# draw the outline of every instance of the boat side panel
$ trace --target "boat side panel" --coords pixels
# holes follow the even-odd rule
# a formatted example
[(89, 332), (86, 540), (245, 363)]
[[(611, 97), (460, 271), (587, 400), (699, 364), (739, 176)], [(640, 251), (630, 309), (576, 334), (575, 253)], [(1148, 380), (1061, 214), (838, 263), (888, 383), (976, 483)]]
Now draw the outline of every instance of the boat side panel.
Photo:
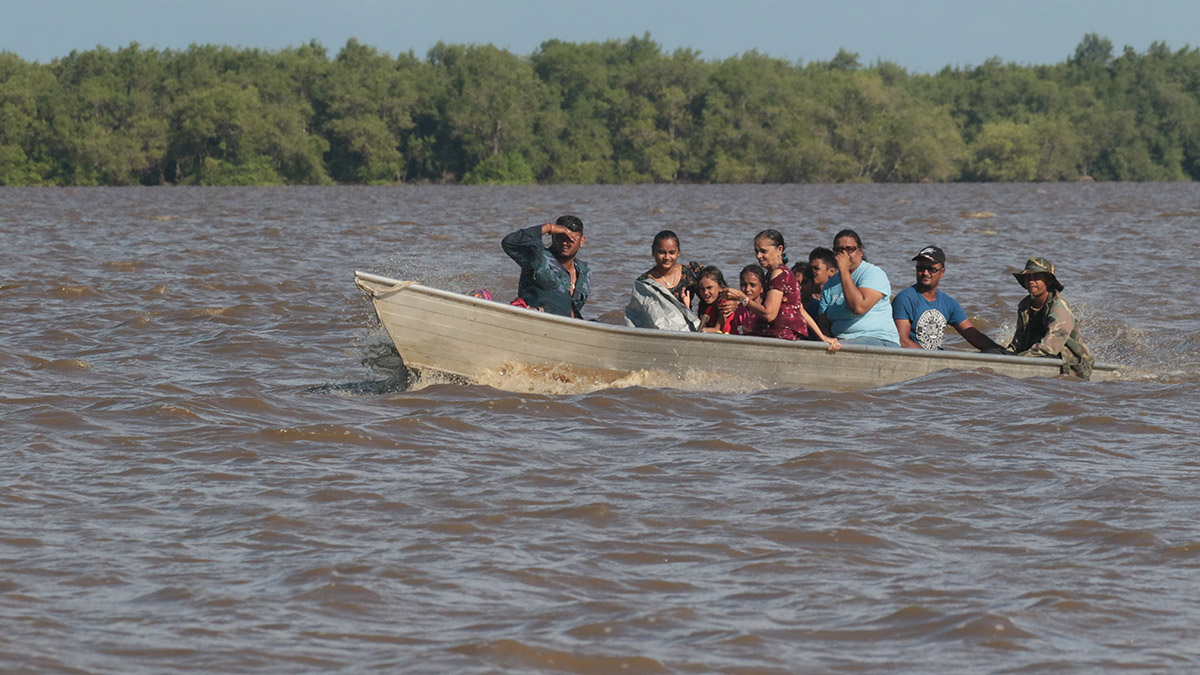
[(414, 287), (375, 300), (381, 319), (406, 362), (413, 368), (428, 368), (472, 378), (513, 363), (625, 373), (638, 370), (659, 371), (682, 375), (690, 371), (722, 373), (772, 386), (867, 388), (911, 379), (949, 367), (978, 369), (989, 368), (1014, 377), (1056, 375), (1055, 362), (1026, 359), (948, 359), (932, 353), (898, 353), (894, 350), (850, 349), (830, 354), (818, 343), (798, 343), (731, 336), (701, 336), (657, 331), (616, 328), (607, 325), (558, 319), (511, 307)]

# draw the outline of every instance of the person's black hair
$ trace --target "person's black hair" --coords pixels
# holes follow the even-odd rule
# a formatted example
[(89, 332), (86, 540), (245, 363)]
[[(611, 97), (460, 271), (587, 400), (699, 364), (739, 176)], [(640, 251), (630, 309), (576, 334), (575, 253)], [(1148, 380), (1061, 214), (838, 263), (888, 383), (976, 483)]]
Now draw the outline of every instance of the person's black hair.
[(754, 242), (761, 238), (765, 238), (771, 241), (774, 245), (782, 248), (782, 261), (785, 266), (788, 262), (788, 257), (786, 251), (786, 245), (783, 236), (779, 231), (772, 229), (765, 229), (756, 234), (753, 240)]
[(826, 267), (833, 269), (838, 267), (835, 253), (831, 249), (823, 247), (816, 247), (809, 253), (809, 267), (817, 260), (821, 260)]
[(702, 268), (697, 276), (697, 281), (706, 278), (711, 278), (715, 280), (720, 288), (724, 289), (728, 287), (722, 272), (718, 267), (711, 265)]
[[(816, 287), (815, 276), (811, 264), (804, 266), (796, 276), (799, 278), (799, 283), (801, 291), (801, 297), (805, 303), (811, 298), (818, 289)], [(801, 267), (798, 262), (797, 267)]]
[(833, 240), (835, 247), (838, 240), (845, 237), (853, 238), (863, 254), (863, 260), (866, 260), (865, 250), (860, 236), (853, 230), (849, 229), (843, 229), (836, 234)]
[(583, 232), (583, 223), (581, 219), (573, 215), (563, 215), (556, 220), (556, 224), (565, 227), (571, 231), (581, 233)]
[(663, 241), (672, 239), (676, 241), (677, 246), (680, 244), (678, 235), (670, 230), (661, 230), (654, 237), (651, 248), (652, 250)]
[(768, 280), (766, 272), (759, 264), (749, 264), (742, 269), (739, 275), (739, 281), (748, 273), (754, 274), (760, 280), (760, 285), (765, 293), (767, 288)]
[[(710, 265), (702, 268), (697, 275), (697, 281), (696, 288), (699, 289), (699, 281), (705, 278), (712, 278), (722, 290), (728, 287), (721, 270), (715, 266)], [(701, 313), (710, 305), (705, 303), (703, 299), (699, 299), (698, 310)]]

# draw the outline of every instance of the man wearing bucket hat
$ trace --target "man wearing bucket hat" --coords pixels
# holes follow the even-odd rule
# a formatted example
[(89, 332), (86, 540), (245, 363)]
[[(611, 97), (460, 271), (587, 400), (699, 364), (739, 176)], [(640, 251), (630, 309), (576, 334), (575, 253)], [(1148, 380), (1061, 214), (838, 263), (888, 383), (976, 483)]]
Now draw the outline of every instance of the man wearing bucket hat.
[(947, 324), (953, 327), (967, 342), (980, 351), (1003, 353), (1003, 348), (973, 326), (959, 303), (946, 292), (939, 290), (938, 286), (946, 270), (946, 258), (942, 249), (936, 246), (925, 246), (912, 259), (916, 264), (916, 283), (897, 294), (892, 306), (893, 319), (899, 332), (901, 347), (934, 350), (941, 350)]
[(1016, 331), (1007, 348), (1010, 353), (1024, 356), (1055, 357), (1062, 359), (1062, 373), (1075, 375), (1085, 379), (1090, 377), (1094, 361), (1092, 354), (1080, 338), (1078, 323), (1066, 302), (1060, 295), (1063, 285), (1056, 279), (1054, 266), (1048, 259), (1030, 258), (1022, 271), (1014, 273), (1014, 277), (1030, 293), (1019, 302)]

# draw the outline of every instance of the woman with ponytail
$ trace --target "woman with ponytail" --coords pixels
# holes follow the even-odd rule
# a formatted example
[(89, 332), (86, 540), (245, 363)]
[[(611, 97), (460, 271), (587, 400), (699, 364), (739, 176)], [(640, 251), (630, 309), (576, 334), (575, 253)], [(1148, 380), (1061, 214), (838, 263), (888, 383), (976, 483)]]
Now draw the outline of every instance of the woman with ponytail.
[(838, 340), (824, 335), (804, 308), (804, 302), (799, 283), (787, 264), (786, 246), (782, 234), (774, 229), (760, 231), (754, 238), (754, 249), (757, 260), (768, 274), (767, 288), (761, 300), (751, 300), (742, 290), (730, 288), (725, 292), (727, 297), (738, 302), (762, 319), (754, 334), (790, 340), (804, 340), (811, 331), (833, 351), (841, 348)]

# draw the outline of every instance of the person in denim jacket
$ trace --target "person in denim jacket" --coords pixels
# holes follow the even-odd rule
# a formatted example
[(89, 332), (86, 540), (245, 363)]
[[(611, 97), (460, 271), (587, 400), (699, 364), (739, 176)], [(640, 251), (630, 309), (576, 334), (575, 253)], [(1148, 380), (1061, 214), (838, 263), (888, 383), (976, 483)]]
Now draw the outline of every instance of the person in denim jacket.
[[(582, 221), (574, 215), (563, 215), (554, 222), (524, 228), (507, 235), (501, 242), (504, 252), (521, 266), (521, 273), (518, 288), (518, 298), (531, 308), (563, 316), (581, 318), (581, 311), (590, 293), (588, 264), (575, 258), (585, 241)], [(551, 242), (548, 247), (543, 245), (542, 236), (551, 235)]]

